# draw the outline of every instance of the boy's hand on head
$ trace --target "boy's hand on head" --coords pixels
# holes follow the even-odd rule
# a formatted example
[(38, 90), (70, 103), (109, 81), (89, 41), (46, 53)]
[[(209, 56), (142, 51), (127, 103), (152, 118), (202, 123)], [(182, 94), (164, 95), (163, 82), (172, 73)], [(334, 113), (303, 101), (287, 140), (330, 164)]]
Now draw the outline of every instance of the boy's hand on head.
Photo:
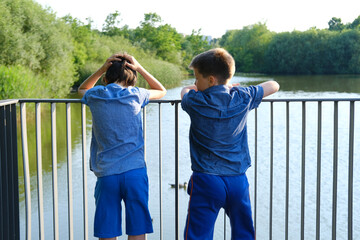
[(126, 62), (126, 66), (136, 71), (139, 71), (142, 67), (139, 63), (133, 56), (126, 54), (124, 54), (123, 57), (124, 58), (129, 62)]
[(105, 62), (102, 67), (101, 66), (102, 71), (106, 72), (111, 65), (112, 65), (112, 61), (123, 61), (119, 58), (117, 58), (122, 56), (122, 54), (117, 53), (119, 54), (115, 54), (108, 58)]

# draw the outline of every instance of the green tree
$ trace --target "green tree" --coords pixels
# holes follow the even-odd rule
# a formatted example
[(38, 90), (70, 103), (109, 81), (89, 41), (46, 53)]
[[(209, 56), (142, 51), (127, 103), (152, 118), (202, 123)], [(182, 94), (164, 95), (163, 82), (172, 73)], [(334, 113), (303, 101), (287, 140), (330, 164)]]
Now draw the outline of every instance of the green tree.
[(359, 16), (350, 24), (350, 28), (352, 29), (355, 29), (360, 30), (360, 16)]
[(345, 29), (345, 27), (340, 18), (333, 17), (328, 23), (329, 29), (331, 31), (340, 31), (344, 29)]
[(183, 60), (184, 67), (188, 67), (193, 57), (213, 47), (200, 33), (202, 29), (200, 29), (196, 31), (194, 29), (191, 34), (192, 35), (185, 36), (182, 41), (181, 45)]
[(158, 57), (164, 60), (177, 64), (181, 64), (182, 61), (181, 56), (181, 44), (182, 36), (177, 32), (175, 28), (168, 24), (161, 24), (162, 21), (160, 16), (155, 13), (148, 13), (144, 15), (144, 21), (140, 22), (140, 27), (137, 27), (134, 31), (134, 39), (142, 48), (146, 49), (151, 52), (155, 53)]
[(75, 71), (73, 63), (72, 54), (73, 47), (69, 28), (64, 22), (56, 18), (55, 14), (48, 10), (44, 10), (40, 5), (30, 0), (2, 0), (0, 3), (0, 40), (2, 44), (0, 46), (0, 64), (7, 66), (18, 65), (26, 67), (38, 75), (42, 75), (41, 79), (49, 79), (43, 84), (48, 86), (49, 95), (58, 97), (63, 96), (68, 93), (71, 86), (75, 79), (74, 75)]
[(244, 72), (262, 72), (264, 68), (264, 55), (268, 45), (271, 40), (274, 34), (268, 30), (265, 23), (259, 23), (253, 25), (244, 27), (242, 30), (236, 30), (230, 31), (223, 36), (224, 40), (220, 40), (220, 45), (226, 49), (232, 54), (234, 58), (236, 63), (236, 67), (237, 71)]

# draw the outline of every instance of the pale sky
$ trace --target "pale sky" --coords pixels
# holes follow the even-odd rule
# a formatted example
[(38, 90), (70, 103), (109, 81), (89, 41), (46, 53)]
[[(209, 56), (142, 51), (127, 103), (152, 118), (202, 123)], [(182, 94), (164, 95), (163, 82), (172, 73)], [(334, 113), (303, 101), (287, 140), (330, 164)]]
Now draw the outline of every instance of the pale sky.
[(297, 30), (304, 31), (312, 27), (323, 29), (328, 27), (328, 21), (333, 17), (341, 18), (343, 24), (351, 22), (360, 15), (360, 0), (354, 0), (281, 0), (223, 0), (219, 1), (207, 0), (183, 0), (179, 1), (163, 0), (101, 0), (97, 1), (91, 0), (34, 0), (44, 6), (49, 6), (59, 18), (69, 13), (72, 17), (79, 18), (82, 22), (87, 23), (86, 18), (91, 18), (94, 22), (93, 24), (96, 28), (101, 29), (107, 15), (116, 11), (120, 12), (122, 21), (121, 20), (120, 27), (126, 24), (132, 29), (136, 28), (143, 19), (145, 13), (156, 12), (162, 19), (164, 24), (169, 24), (173, 27), (180, 33), (187, 34), (191, 34), (192, 30), (196, 30), (201, 29), (201, 35), (209, 35), (216, 38), (221, 37), (227, 30), (236, 29), (241, 29), (245, 26), (251, 25), (260, 22), (265, 22), (270, 31), (280, 32)]

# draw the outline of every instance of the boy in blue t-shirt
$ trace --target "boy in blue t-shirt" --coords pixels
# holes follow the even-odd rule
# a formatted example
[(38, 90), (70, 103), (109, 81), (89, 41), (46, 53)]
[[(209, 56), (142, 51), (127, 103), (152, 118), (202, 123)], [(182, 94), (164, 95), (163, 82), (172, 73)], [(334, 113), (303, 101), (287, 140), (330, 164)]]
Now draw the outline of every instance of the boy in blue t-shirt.
[(189, 181), (188, 192), (190, 196), (188, 211), (184, 235), (184, 240), (206, 240), (213, 239), (214, 226), (219, 210), (223, 207), (230, 220), (232, 240), (240, 239), (249, 240), (255, 237), (251, 211), (248, 180), (245, 173), (251, 163), (247, 138), (247, 126), (246, 122), (249, 111), (257, 107), (261, 102), (263, 98), (278, 91), (279, 87), (278, 83), (274, 81), (268, 81), (256, 86), (243, 87), (234, 86), (229, 83), (235, 72), (234, 58), (225, 50), (221, 48), (217, 48), (201, 53), (195, 57), (189, 66), (194, 72), (196, 80), (194, 85), (184, 87), (181, 92), (182, 108), (189, 114), (191, 121), (189, 136), (191, 161), (193, 173)]
[[(160, 82), (143, 68), (132, 56), (125, 54), (115, 54), (107, 59), (105, 63), (93, 74), (80, 85), (78, 92), (83, 95), (82, 102), (90, 107), (92, 115), (92, 137), (90, 151), (90, 168), (97, 177), (95, 192), (95, 198), (96, 206), (94, 224), (94, 236), (103, 239), (114, 239), (122, 234), (121, 226), (122, 214), (121, 201), (125, 201), (126, 219), (126, 231), (129, 240), (145, 240), (145, 233), (153, 232), (152, 223), (148, 207), (148, 179), (144, 155), (144, 145), (141, 115), (141, 108), (148, 104), (150, 99), (158, 99), (166, 95), (166, 90)], [(134, 87), (137, 80), (137, 73), (140, 73), (150, 86), (149, 90), (142, 88)], [(105, 86), (94, 86), (103, 74)]]

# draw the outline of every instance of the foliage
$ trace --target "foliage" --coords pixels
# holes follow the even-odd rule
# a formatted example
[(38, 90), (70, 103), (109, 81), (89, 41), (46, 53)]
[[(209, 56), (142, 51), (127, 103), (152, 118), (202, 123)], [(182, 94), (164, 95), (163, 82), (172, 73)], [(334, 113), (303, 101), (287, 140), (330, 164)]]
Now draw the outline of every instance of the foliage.
[(180, 52), (181, 48), (181, 35), (176, 30), (168, 24), (161, 25), (162, 20), (160, 16), (155, 13), (149, 13), (144, 15), (144, 21), (141, 22), (139, 27), (134, 30), (134, 34), (133, 41), (139, 43), (140, 46), (145, 49), (149, 49), (150, 51), (155, 53), (158, 57), (164, 60), (177, 64), (181, 64), (182, 61)]
[(237, 69), (243, 72), (263, 72), (264, 64), (264, 54), (266, 49), (274, 34), (267, 29), (266, 25), (262, 23), (258, 23), (250, 26), (245, 27), (241, 30), (236, 30), (228, 31), (223, 37), (220, 43), (222, 46), (228, 50), (230, 54), (232, 54), (235, 60)]
[(282, 33), (275, 36), (269, 45), (265, 55), (265, 65), (267, 68), (265, 72), (270, 73), (297, 74), (335, 74), (360, 73), (360, 67), (359, 63), (360, 55), (360, 31), (354, 30), (348, 30), (343, 32), (313, 29), (303, 32), (294, 31), (290, 33)]
[(266, 25), (261, 23), (245, 27), (241, 30), (235, 30), (227, 31), (220, 41), (220, 45), (228, 50), (234, 57), (236, 64), (237, 71), (242, 72), (252, 72), (276, 74), (360, 74), (360, 43), (359, 39), (360, 33), (360, 16), (351, 23), (342, 24), (340, 18), (332, 18), (329, 22), (329, 29), (325, 29), (321, 30), (313, 28), (303, 32), (297, 31), (290, 32), (274, 33), (267, 30)]
[(28, 98), (35, 97), (45, 94), (48, 87), (49, 83), (45, 78), (42, 78), (34, 74), (32, 71), (25, 67), (21, 66), (15, 66), (7, 67), (3, 65), (0, 65), (0, 99), (9, 99), (22, 98), (26, 95)]
[(193, 30), (191, 35), (185, 36), (181, 44), (182, 51), (183, 65), (184, 67), (188, 67), (193, 57), (201, 53), (210, 49), (216, 45), (214, 45), (209, 44), (209, 42), (201, 35), (200, 30), (201, 32), (200, 28), (198, 31)]
[(30, 0), (1, 0), (0, 5), (0, 39), (1, 43), (0, 48), (0, 64), (7, 66), (22, 66), (27, 68), (35, 74), (41, 75), (51, 80), (47, 84), (46, 94), (52, 96), (63, 96), (68, 93), (71, 86), (74, 80), (74, 68), (72, 58), (72, 50), (71, 37), (68, 30), (68, 26), (62, 21), (57, 20), (54, 14), (46, 10), (42, 9), (40, 5)]

